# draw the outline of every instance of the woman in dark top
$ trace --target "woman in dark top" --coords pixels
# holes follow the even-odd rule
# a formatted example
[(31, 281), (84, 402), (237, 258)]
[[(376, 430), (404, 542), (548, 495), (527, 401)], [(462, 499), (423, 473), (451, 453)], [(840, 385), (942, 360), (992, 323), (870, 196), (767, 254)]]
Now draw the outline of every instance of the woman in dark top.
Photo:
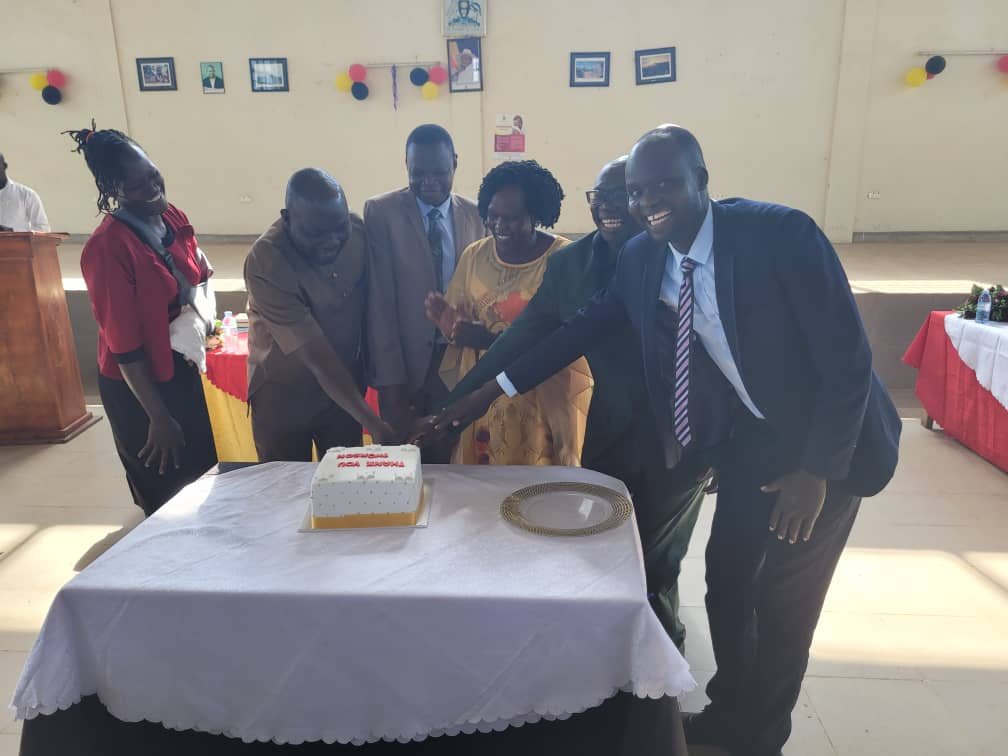
[[(97, 205), (104, 217), (84, 247), (80, 264), (98, 328), (99, 392), (135, 503), (148, 515), (218, 462), (198, 370), (172, 348), (168, 326), (181, 312), (179, 275), (193, 287), (207, 280), (213, 271), (199, 251), (192, 227), (185, 215), (166, 200), (164, 178), (141, 147), (126, 135), (116, 130), (97, 130), (93, 127), (69, 132), (92, 173), (99, 193)], [(112, 215), (119, 208), (143, 224), (136, 230)], [(168, 254), (166, 259), (140, 236), (151, 232)]]

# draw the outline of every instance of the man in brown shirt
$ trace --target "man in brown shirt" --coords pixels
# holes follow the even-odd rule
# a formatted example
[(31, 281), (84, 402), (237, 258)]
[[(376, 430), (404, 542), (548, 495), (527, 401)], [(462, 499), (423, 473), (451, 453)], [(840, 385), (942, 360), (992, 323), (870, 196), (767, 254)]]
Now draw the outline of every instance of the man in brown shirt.
[(344, 191), (332, 177), (318, 169), (304, 169), (294, 174), (287, 185), (286, 206), (280, 217), (252, 246), (243, 271), (249, 298), (249, 330), (248, 391), (254, 438), (260, 461), (311, 461), (313, 442), (320, 456), (330, 447), (360, 445), (363, 423), (378, 442), (393, 440), (393, 430), (376, 416), (364, 400), (363, 331), (367, 289), (367, 252), (363, 221), (349, 212)]

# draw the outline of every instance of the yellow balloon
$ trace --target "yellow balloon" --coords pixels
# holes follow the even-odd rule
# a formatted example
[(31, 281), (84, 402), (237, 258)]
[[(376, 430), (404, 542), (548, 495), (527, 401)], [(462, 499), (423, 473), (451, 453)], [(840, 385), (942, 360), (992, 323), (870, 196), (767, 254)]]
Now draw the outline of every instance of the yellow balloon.
[(909, 70), (905, 77), (906, 84), (912, 87), (919, 87), (927, 81), (927, 71), (921, 67), (916, 67)]
[(30, 75), (29, 80), (33, 89), (40, 91), (44, 89), (48, 84), (47, 75), (43, 72), (38, 72)]
[(433, 82), (429, 81), (421, 87), (422, 97), (427, 100), (433, 100), (438, 97), (440, 89), (438, 85)]
[(350, 76), (346, 71), (336, 76), (335, 85), (338, 91), (343, 92), (347, 92), (351, 91), (353, 82)]

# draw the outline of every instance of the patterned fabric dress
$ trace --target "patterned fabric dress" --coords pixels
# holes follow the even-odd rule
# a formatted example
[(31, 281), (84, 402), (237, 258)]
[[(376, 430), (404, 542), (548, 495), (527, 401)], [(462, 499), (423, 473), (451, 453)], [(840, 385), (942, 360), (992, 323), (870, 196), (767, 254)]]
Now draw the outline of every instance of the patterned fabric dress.
[[(531, 392), (512, 398), (502, 396), (492, 405), (487, 414), (469, 427), (462, 435), (451, 460), (457, 464), (537, 465), (579, 466), (593, 381), (587, 360), (581, 358)], [(534, 261), (519, 265), (507, 264), (498, 257), (492, 236), (474, 243), (465, 249), (445, 295), (446, 300), (467, 319), (479, 321), (493, 333), (503, 332), (521, 312), (540, 286), (549, 256), (568, 243), (567, 239), (558, 237), (545, 253)], [(440, 375), (450, 390), (475, 365), (482, 353), (474, 349), (449, 346), (442, 362)]]

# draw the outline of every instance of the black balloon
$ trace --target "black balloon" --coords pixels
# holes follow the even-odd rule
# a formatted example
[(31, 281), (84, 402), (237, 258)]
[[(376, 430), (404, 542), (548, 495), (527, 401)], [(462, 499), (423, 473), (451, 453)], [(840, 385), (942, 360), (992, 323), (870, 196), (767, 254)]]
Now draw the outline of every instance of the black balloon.
[(943, 72), (946, 67), (946, 59), (941, 56), (933, 56), (927, 60), (925, 67), (927, 73), (935, 76)]
[(41, 93), (44, 101), (51, 105), (55, 105), (62, 101), (62, 93), (57, 87), (49, 85), (44, 88)]
[(365, 100), (369, 95), (369, 89), (365, 83), (361, 82), (356, 82), (352, 85), (351, 92), (354, 98), (358, 100)]
[(419, 67), (415, 67), (410, 72), (409, 76), (411, 83), (417, 86), (421, 86), (429, 81), (429, 75), (427, 70)]

